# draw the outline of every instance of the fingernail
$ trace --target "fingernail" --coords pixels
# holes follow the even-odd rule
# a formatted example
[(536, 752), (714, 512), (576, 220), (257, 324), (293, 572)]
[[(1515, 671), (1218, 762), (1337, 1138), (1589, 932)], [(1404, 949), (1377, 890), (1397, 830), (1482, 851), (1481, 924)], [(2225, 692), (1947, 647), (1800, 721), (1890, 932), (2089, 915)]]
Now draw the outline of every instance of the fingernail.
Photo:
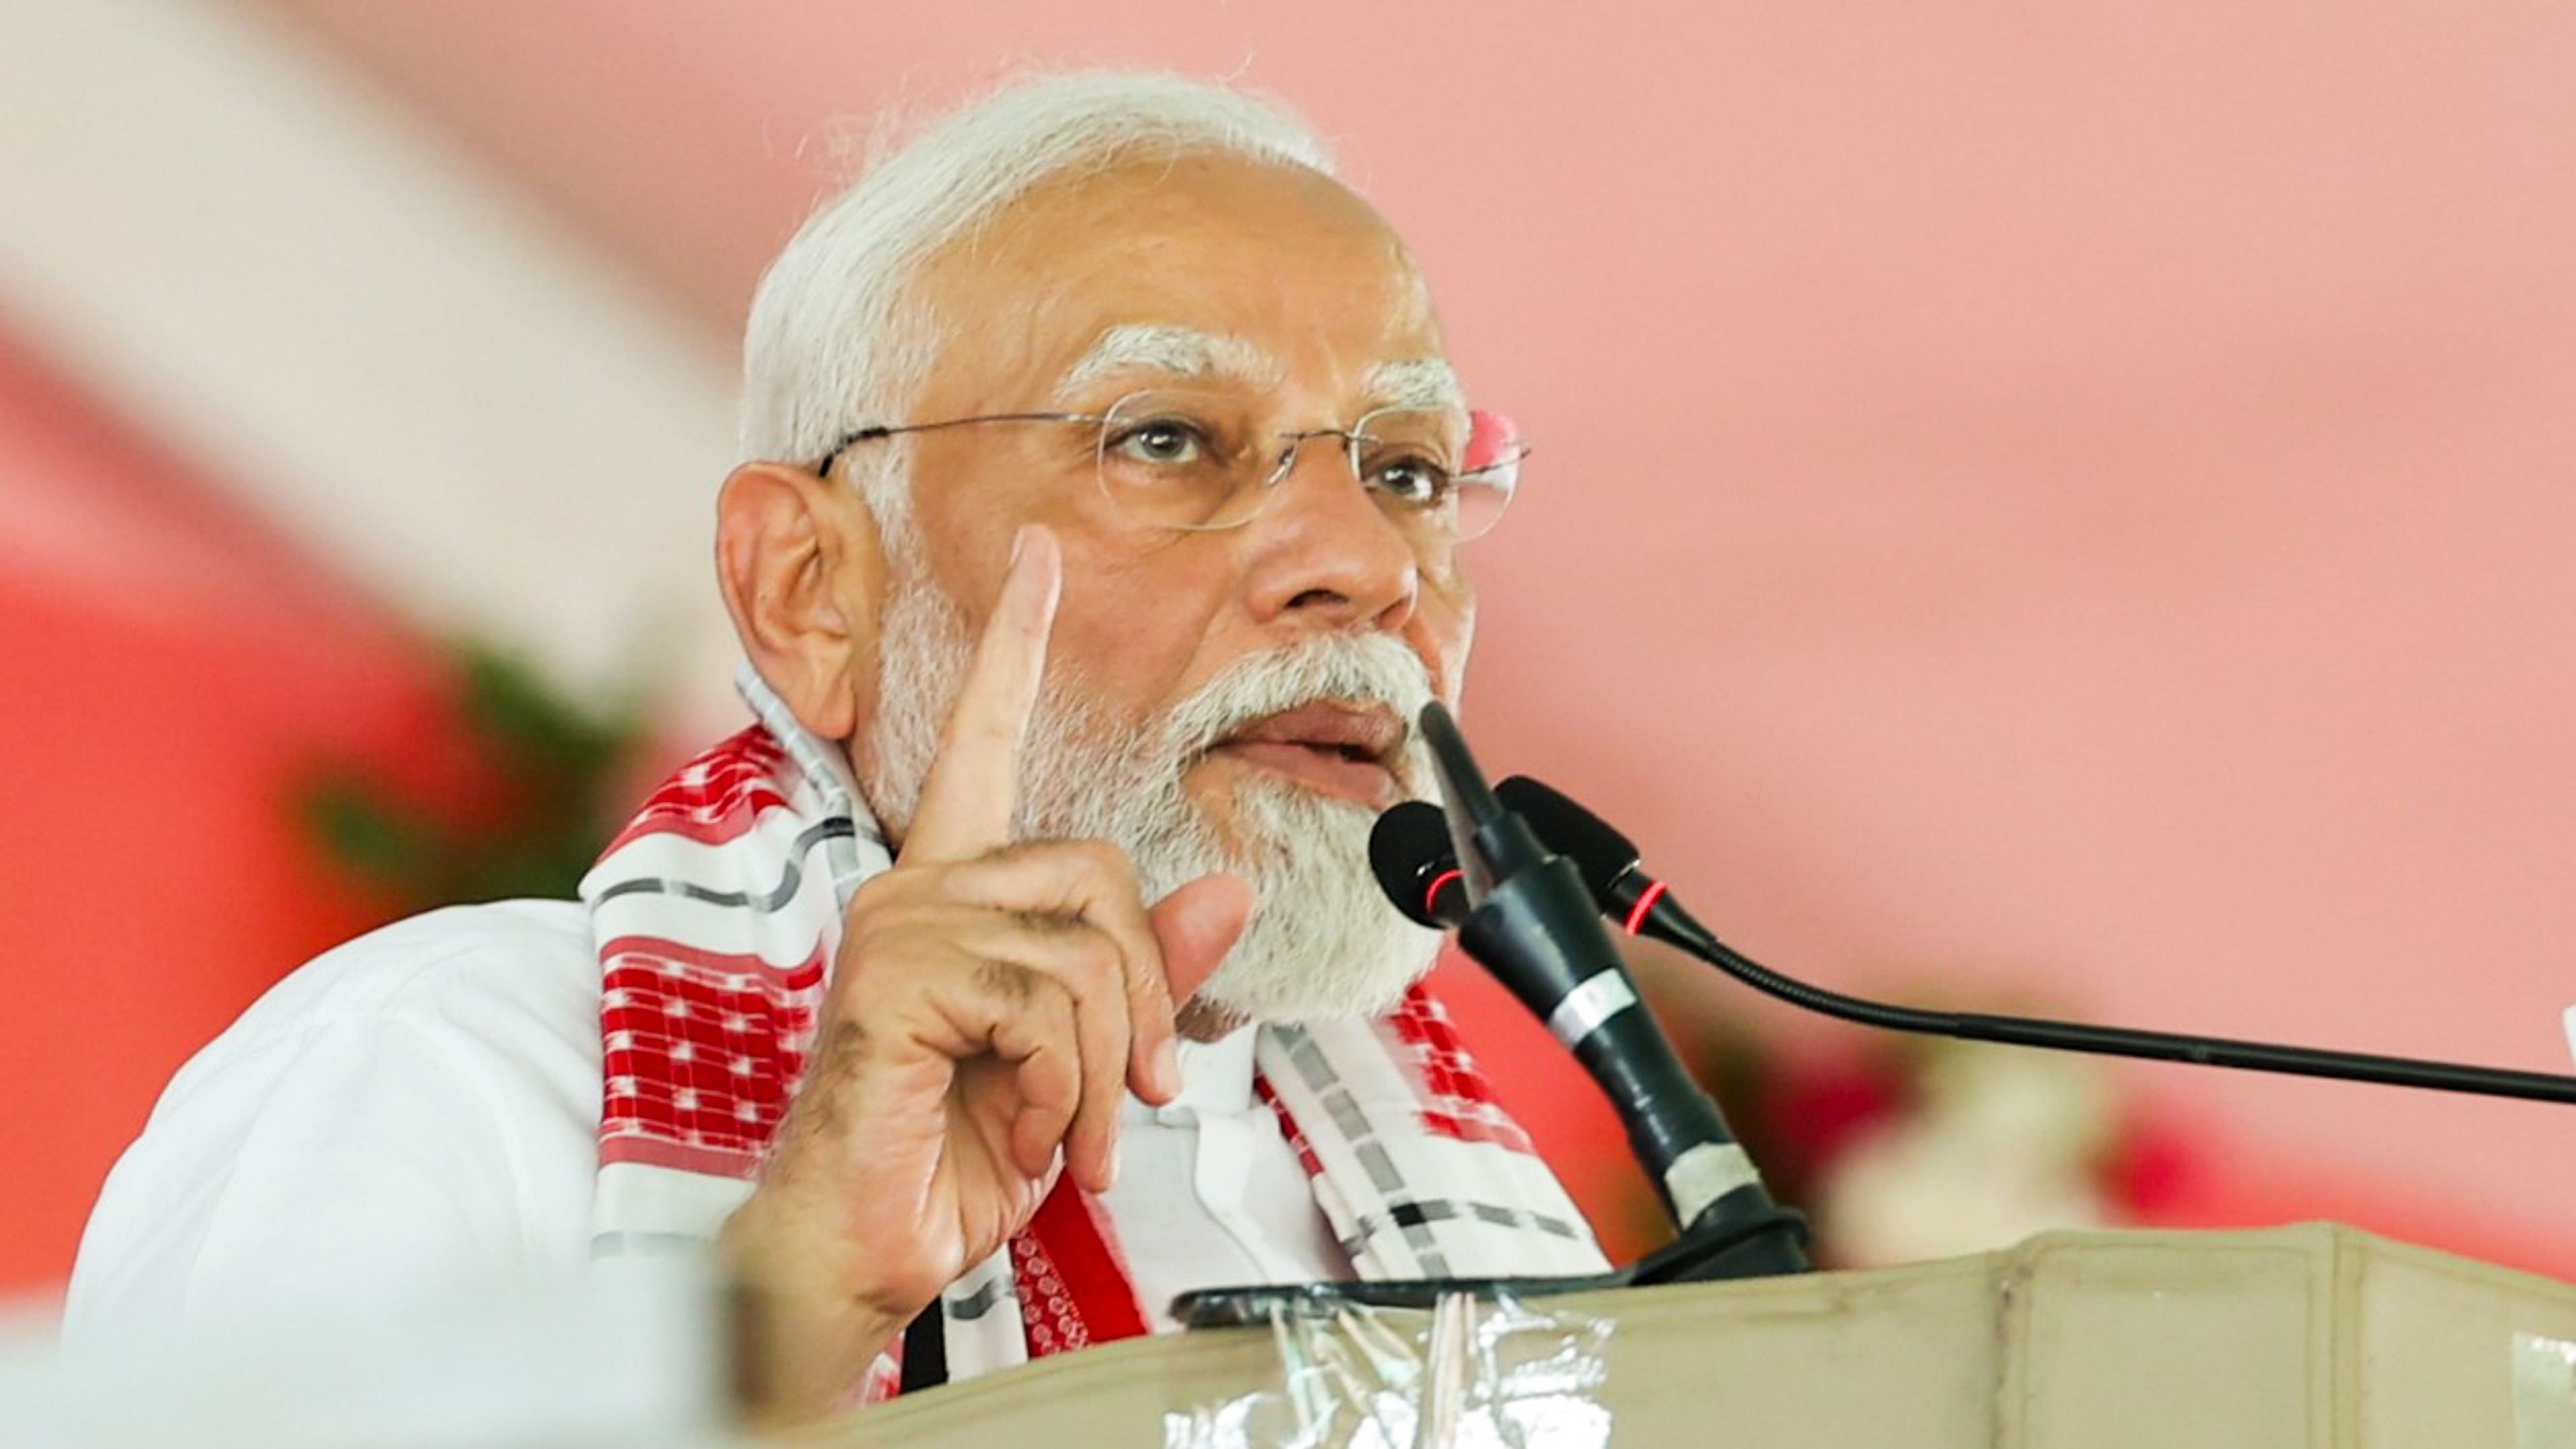
[(1157, 1050), (1154, 1063), (1157, 1082), (1167, 1099), (1178, 1097), (1183, 1084), (1176, 1044), (1172, 1038), (1166, 1038)]
[(1026, 547), (1033, 526), (1024, 524), (1015, 533), (1009, 559), (1009, 567), (1016, 567)]

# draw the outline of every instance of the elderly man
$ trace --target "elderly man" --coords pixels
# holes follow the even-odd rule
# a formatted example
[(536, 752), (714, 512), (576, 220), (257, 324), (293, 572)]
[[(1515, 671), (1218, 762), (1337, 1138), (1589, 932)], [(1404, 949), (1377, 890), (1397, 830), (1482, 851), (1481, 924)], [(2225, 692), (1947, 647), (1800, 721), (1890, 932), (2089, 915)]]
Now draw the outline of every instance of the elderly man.
[(1508, 501), (1520, 451), (1500, 421), (1468, 411), (1414, 262), (1298, 123), (1238, 93), (1159, 76), (1075, 76), (1015, 87), (949, 118), (817, 212), (763, 279), (747, 341), (746, 452), (719, 498), (716, 562), (758, 724), (683, 768), (616, 839), (574, 903), (512, 903), (434, 913), (349, 944), (289, 977), (181, 1073), (102, 1194), (73, 1284), (74, 1327), (127, 1312), (180, 1320), (331, 1298), (399, 1298), (712, 1241), (773, 1353), (760, 1404), (785, 1417), (1159, 1326), (1174, 1292), (1242, 1280), (1591, 1271), (1602, 1264), (1586, 1228), (1416, 985), (1437, 944), (1378, 900), (1364, 857), (1375, 813), (1430, 785), (1408, 724), (1423, 700), (1455, 697), (1473, 622), (1459, 551)]

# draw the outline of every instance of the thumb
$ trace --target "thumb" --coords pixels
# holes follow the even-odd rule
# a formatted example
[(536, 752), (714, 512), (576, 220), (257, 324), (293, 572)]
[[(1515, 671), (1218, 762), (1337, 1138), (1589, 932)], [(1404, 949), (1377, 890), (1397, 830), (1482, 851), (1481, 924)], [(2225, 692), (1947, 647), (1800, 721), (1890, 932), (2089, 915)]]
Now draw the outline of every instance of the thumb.
[(1163, 898), (1147, 913), (1165, 964), (1169, 997), (1177, 1010), (1206, 982), (1242, 933), (1254, 904), (1252, 888), (1238, 876), (1213, 874), (1186, 883)]

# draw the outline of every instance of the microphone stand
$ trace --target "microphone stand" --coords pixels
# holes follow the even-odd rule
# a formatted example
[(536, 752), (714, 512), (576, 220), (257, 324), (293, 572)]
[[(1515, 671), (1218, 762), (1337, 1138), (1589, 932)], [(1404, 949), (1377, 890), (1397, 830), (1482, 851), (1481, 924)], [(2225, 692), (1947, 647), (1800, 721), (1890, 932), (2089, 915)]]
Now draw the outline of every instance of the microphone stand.
[(1419, 722), (1442, 783), (1446, 817), (1470, 904), (1456, 940), (1576, 1055), (1623, 1121), (1631, 1146), (1681, 1233), (1680, 1240), (1630, 1269), (1632, 1282), (1678, 1282), (1807, 1272), (1805, 1219), (1775, 1203), (1714, 1102), (1693, 1081), (1642, 1004), (1575, 863), (1543, 846), (1524, 820), (1495, 797), (1445, 707), (1426, 704)]
[(1635, 993), (1584, 878), (1569, 860), (1544, 848), (1523, 820), (1495, 799), (1445, 708), (1433, 702), (1420, 720), (1442, 778), (1450, 826), (1472, 904), (1458, 934), (1461, 947), (1488, 969), (1576, 1055), (1622, 1117), (1633, 1149), (1680, 1231), (1675, 1241), (1627, 1266), (1596, 1275), (1351, 1281), (1233, 1286), (1184, 1292), (1171, 1305), (1173, 1317), (1188, 1328), (1258, 1326), (1281, 1316), (1315, 1316), (1345, 1305), (1430, 1309), (1446, 1295), (1541, 1297), (1634, 1286), (1771, 1276), (1808, 1272), (1806, 1219), (1772, 1200), (1714, 1102), (1690, 1078)]

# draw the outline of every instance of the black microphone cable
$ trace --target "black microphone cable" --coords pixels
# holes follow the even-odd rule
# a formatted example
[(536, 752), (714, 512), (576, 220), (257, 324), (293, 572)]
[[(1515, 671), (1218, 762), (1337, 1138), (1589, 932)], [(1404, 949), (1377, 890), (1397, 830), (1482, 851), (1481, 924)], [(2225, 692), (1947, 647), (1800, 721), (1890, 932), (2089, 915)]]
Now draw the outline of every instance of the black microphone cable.
[[(1687, 912), (1663, 882), (1643, 869), (1634, 843), (1586, 808), (1536, 780), (1514, 776), (1493, 787), (1498, 800), (1526, 821), (1547, 847), (1572, 860), (1603, 914), (1630, 932), (1677, 947), (1763, 993), (1813, 1012), (1881, 1029), (2003, 1044), (2551, 1102), (2576, 1103), (2576, 1077), (2464, 1064), (2025, 1017), (1932, 1010), (1874, 1001), (1816, 986), (1762, 965), (1728, 946)], [(1436, 809), (1399, 805), (1409, 821), (1380, 823), (1390, 842), (1377, 874), (1398, 907), (1423, 924), (1438, 924), (1461, 903), (1436, 852), (1427, 859), (1396, 858), (1399, 843), (1419, 851), (1427, 840), (1421, 828), (1436, 823)]]

